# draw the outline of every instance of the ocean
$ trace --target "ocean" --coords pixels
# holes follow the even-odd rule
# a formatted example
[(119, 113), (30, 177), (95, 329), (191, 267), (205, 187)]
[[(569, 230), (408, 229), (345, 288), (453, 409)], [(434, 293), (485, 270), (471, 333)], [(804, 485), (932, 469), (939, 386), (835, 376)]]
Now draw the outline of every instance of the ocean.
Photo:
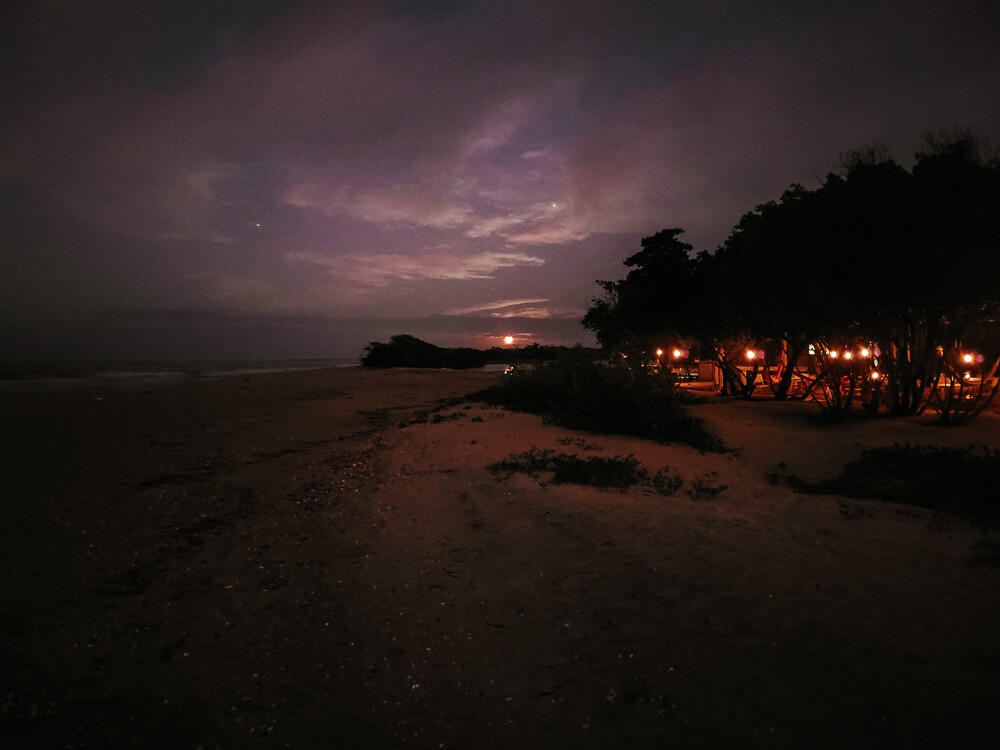
[(0, 363), (0, 391), (19, 392), (102, 387), (133, 387), (246, 375), (359, 366), (358, 359), (294, 359), (296, 360), (171, 362), (167, 361), (149, 362), (62, 362), (40, 363)]

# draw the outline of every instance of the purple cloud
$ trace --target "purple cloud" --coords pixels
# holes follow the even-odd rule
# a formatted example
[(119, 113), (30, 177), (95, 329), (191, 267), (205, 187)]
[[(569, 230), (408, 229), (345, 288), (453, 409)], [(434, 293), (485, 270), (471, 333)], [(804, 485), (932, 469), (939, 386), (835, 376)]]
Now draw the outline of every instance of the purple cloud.
[(330, 275), (342, 281), (365, 286), (384, 287), (396, 281), (415, 281), (431, 279), (453, 281), (491, 279), (502, 269), (543, 266), (545, 262), (542, 258), (521, 253), (480, 253), (472, 255), (443, 252), (415, 255), (376, 254), (368, 255), (344, 255), (338, 256), (304, 252), (289, 253), (285, 256), (290, 261), (308, 263), (321, 267)]

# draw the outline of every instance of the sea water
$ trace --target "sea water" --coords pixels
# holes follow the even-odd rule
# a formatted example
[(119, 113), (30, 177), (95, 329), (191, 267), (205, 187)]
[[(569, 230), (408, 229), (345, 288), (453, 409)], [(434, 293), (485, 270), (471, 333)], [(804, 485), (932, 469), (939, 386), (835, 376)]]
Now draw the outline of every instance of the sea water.
[(137, 387), (235, 376), (359, 366), (357, 359), (297, 359), (293, 360), (172, 362), (69, 362), (47, 363), (0, 363), (0, 391), (18, 392), (99, 387)]

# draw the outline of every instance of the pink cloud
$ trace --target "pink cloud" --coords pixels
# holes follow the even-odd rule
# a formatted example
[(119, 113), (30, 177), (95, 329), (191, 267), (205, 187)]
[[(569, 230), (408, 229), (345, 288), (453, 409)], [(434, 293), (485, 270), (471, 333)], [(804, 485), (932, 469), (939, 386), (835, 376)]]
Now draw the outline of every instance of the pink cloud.
[(464, 255), (453, 253), (437, 253), (411, 256), (399, 254), (347, 255), (336, 256), (310, 252), (295, 252), (284, 255), (287, 260), (319, 266), (332, 276), (361, 285), (375, 287), (385, 287), (399, 281), (491, 279), (499, 270), (518, 267), (536, 267), (544, 265), (545, 261), (541, 258), (521, 253), (509, 253), (489, 252)]
[(522, 308), (525, 306), (547, 302), (548, 298), (527, 298), (525, 299), (508, 299), (482, 303), (474, 305), (457, 308), (451, 308), (441, 313), (444, 315), (466, 315), (479, 312), (489, 312), (493, 315), (497, 315), (499, 311), (511, 308)]

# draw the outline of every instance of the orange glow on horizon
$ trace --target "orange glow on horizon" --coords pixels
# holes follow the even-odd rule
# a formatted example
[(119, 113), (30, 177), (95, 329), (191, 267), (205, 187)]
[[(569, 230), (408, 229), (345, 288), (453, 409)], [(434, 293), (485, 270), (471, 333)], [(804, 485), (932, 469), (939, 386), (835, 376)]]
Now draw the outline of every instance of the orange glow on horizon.
[(504, 337), (504, 342), (506, 345), (510, 345), (514, 343), (514, 337), (510, 335), (508, 335)]

